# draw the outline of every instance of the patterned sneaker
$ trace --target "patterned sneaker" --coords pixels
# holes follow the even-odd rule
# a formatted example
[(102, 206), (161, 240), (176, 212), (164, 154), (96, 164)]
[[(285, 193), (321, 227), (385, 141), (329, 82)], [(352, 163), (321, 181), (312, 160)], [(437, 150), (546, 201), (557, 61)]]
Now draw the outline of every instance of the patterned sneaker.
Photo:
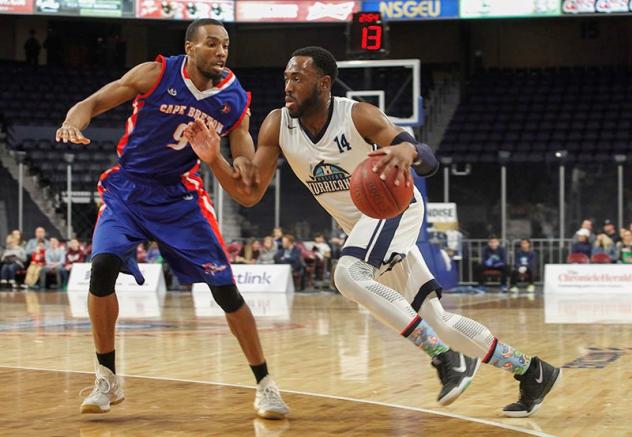
[(266, 419), (284, 419), (289, 413), (289, 409), (282, 399), (281, 395), (277, 386), (269, 374), (257, 384), (256, 396), (254, 403), (254, 407), (258, 415), (259, 416)]
[(438, 403), (443, 406), (447, 406), (453, 402), (468, 388), (480, 365), (480, 360), (475, 358), (468, 357), (461, 353), (450, 350), (438, 355), (432, 359), (432, 364), (437, 370), (442, 386), (438, 399)]
[(123, 391), (118, 377), (106, 367), (101, 365), (97, 365), (96, 372), (96, 378), (93, 390), (84, 400), (80, 408), (81, 415), (89, 413), (96, 414), (109, 412), (111, 405), (115, 405), (120, 403), (125, 399)]
[(519, 381), (520, 398), (517, 402), (507, 405), (503, 410), (503, 414), (508, 417), (527, 417), (533, 414), (541, 405), (545, 397), (551, 390), (561, 379), (561, 368), (556, 368), (537, 357), (533, 357), (528, 370), (522, 375), (514, 375), (515, 379)]

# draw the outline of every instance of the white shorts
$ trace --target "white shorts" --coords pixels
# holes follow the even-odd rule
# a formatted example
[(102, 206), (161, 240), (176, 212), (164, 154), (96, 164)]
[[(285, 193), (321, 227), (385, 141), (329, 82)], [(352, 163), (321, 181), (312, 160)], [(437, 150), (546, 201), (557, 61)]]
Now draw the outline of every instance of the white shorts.
[(386, 220), (381, 220), (362, 215), (351, 231), (342, 250), (342, 254), (358, 258), (379, 269), (377, 281), (399, 292), (412, 304), (414, 299), (422, 301), (431, 292), (435, 290), (440, 297), (440, 286), (434, 279), (426, 264), (416, 243), (423, 225), (424, 207), (423, 198), (416, 188), (414, 194), (414, 200), (402, 214), (394, 218)]

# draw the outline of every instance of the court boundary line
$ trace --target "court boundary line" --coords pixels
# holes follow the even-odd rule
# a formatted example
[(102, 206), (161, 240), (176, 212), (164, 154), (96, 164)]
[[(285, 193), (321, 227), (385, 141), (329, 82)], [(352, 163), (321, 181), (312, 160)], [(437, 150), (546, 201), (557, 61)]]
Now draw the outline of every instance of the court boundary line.
[[(541, 437), (557, 437), (552, 434), (548, 434), (541, 431), (532, 430), (513, 425), (508, 425), (490, 420), (477, 418), (449, 412), (438, 411), (420, 407), (414, 407), (384, 402), (347, 397), (296, 390), (280, 389), (281, 393), (285, 393), (308, 396), (347, 401), (351, 402), (368, 404), (380, 406), (424, 413), (431, 415), (442, 416), (460, 420), (482, 424)], [(180, 382), (238, 388), (256, 390), (256, 386), (208, 381), (199, 381), (187, 379), (164, 377), (124, 374), (116, 374), (125, 378), (132, 378)], [(93, 375), (94, 372), (71, 370), (50, 369), (24, 366), (18, 366), (0, 365), (0, 368), (55, 372), (62, 373), (69, 373)]]

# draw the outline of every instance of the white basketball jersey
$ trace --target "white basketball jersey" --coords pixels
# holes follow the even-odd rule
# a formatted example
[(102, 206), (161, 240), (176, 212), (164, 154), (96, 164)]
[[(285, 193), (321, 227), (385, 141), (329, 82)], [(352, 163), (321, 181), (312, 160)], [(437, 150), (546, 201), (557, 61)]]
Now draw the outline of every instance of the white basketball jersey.
[(286, 108), (282, 109), (279, 143), (285, 157), (296, 175), (307, 187), (316, 199), (334, 218), (345, 232), (349, 233), (362, 214), (352, 202), (349, 189), (351, 173), (366, 158), (369, 152), (376, 149), (375, 145), (368, 144), (357, 131), (352, 119), (352, 108), (356, 101), (347, 98), (333, 97), (333, 112), (329, 123), (323, 136), (315, 144), (304, 131), (297, 119), (292, 119)]

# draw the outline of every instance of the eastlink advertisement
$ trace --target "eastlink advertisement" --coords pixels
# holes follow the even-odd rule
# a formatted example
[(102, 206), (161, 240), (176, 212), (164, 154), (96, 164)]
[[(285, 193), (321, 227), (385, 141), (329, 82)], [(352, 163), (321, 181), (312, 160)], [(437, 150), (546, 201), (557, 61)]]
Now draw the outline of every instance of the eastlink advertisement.
[(459, 18), (459, 0), (385, 0), (377, 1), (373, 0), (363, 2), (362, 10), (369, 12), (379, 11), (384, 19), (393, 21), (400, 20), (421, 20), (444, 19)]

